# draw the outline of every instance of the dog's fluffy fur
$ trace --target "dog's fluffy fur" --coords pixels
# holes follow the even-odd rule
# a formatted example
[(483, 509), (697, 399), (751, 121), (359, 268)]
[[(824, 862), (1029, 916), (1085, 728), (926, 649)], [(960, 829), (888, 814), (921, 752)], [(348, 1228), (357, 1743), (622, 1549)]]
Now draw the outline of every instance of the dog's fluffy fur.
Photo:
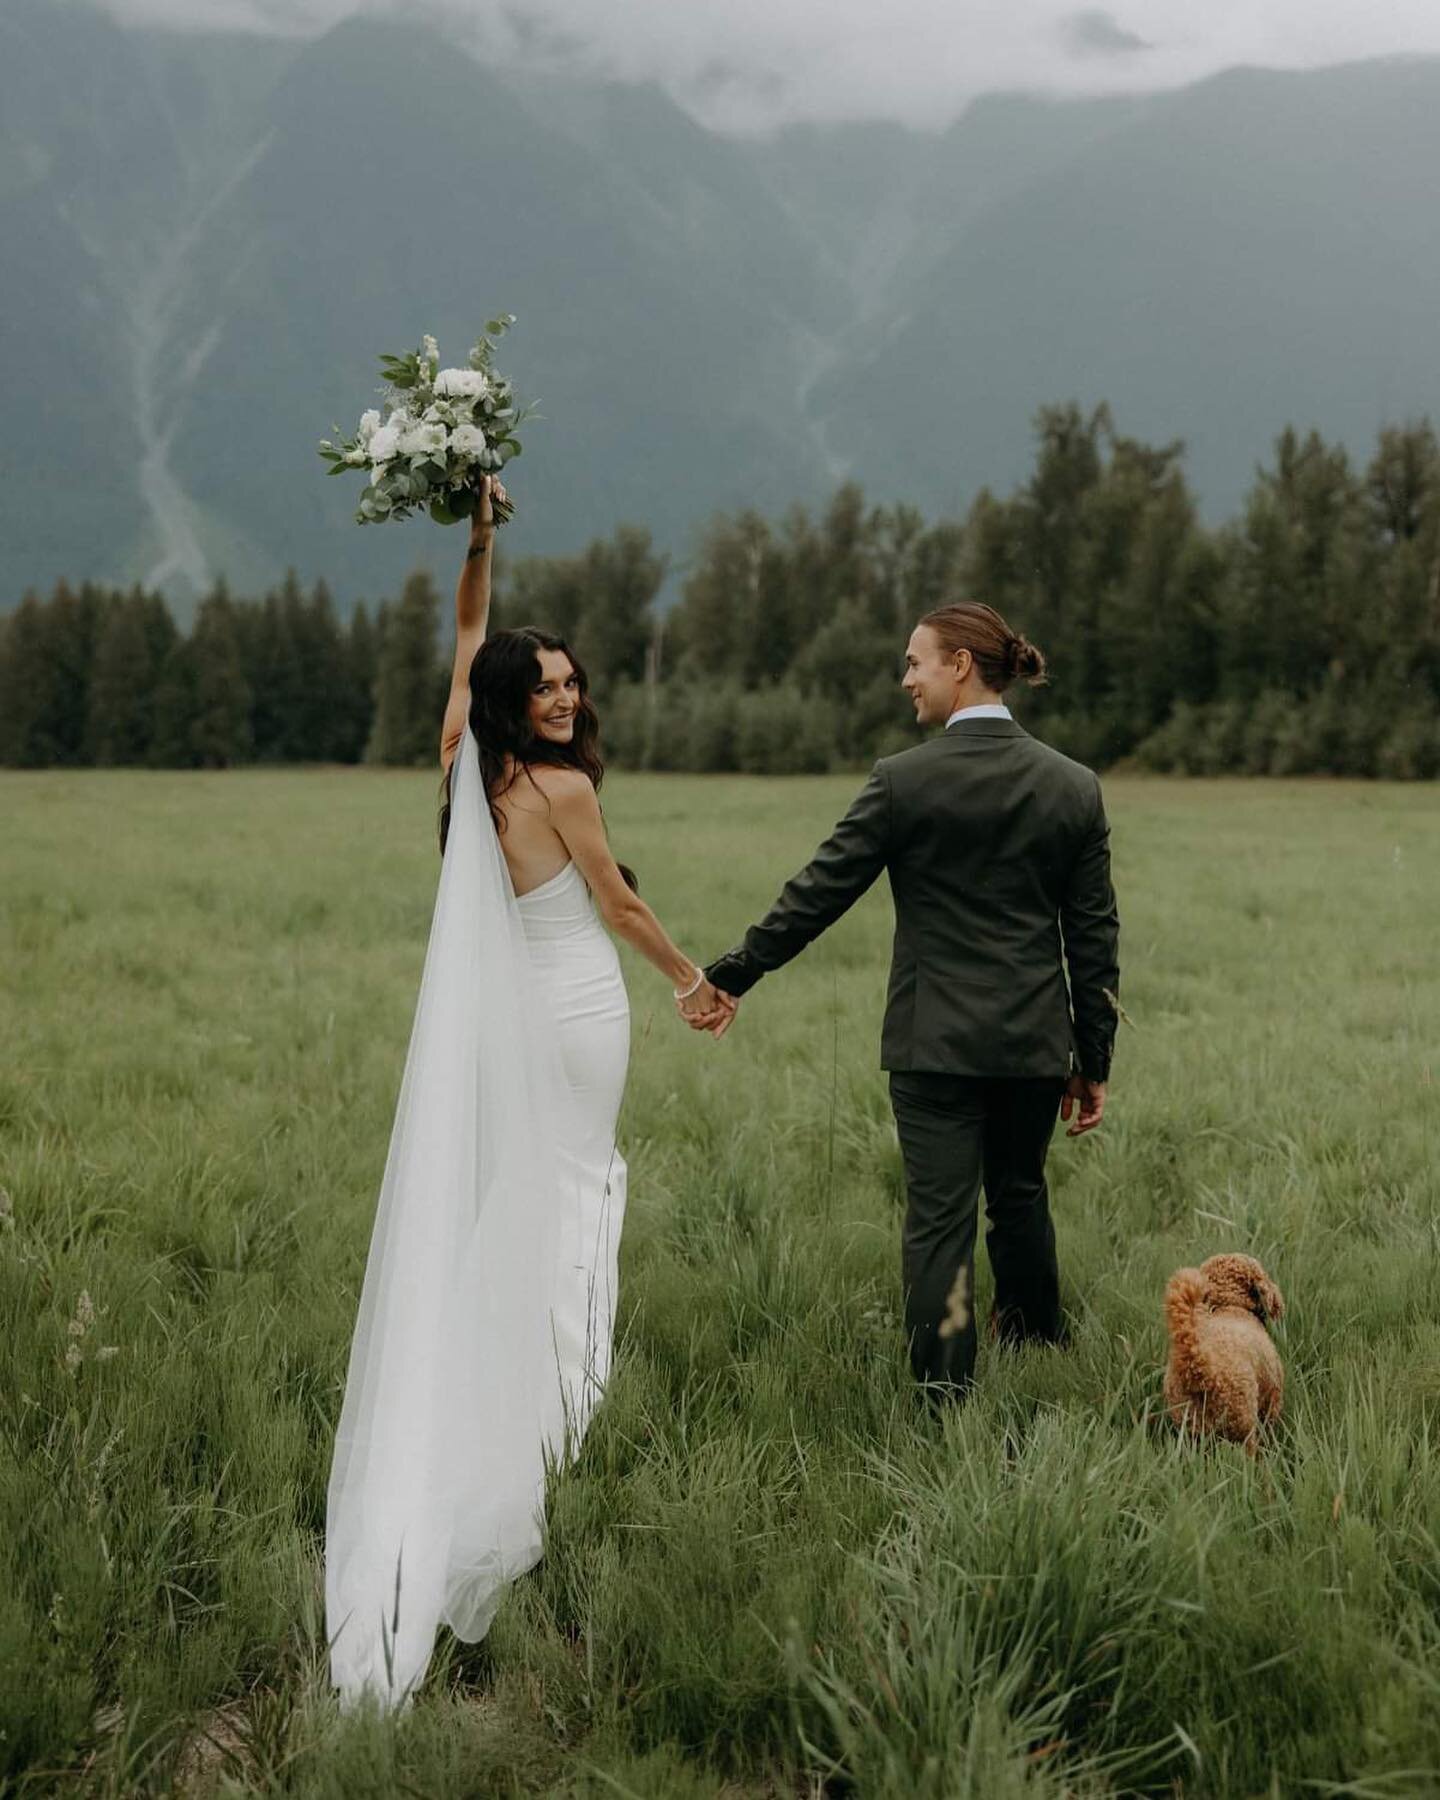
[(1283, 1297), (1257, 1260), (1237, 1253), (1210, 1257), (1199, 1269), (1183, 1268), (1171, 1276), (1165, 1291), (1165, 1313), (1170, 1339), (1170, 1353), (1164, 1380), (1164, 1396), (1172, 1421), (1181, 1428), (1243, 1443), (1253, 1455), (1258, 1448), (1260, 1430), (1280, 1417), (1283, 1394), (1283, 1367), (1265, 1324), (1284, 1315)]

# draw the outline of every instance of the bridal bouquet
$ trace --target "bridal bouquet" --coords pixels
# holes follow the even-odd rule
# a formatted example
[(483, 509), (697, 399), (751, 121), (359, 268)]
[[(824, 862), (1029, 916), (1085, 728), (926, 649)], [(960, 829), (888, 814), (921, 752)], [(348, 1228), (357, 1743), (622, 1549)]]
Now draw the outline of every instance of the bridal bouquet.
[[(437, 341), (427, 334), (420, 349), (399, 357), (384, 355), (380, 358), (386, 389), (385, 411), (366, 410), (353, 437), (320, 441), (319, 452), (334, 474), (361, 468), (368, 478), (356, 516), (358, 523), (405, 518), (422, 506), (437, 523), (449, 524), (471, 515), (477, 503), (480, 475), (501, 470), (522, 451), (516, 431), (534, 409), (517, 410), (510, 385), (494, 366), (494, 343), (515, 320), (513, 313), (488, 321), (464, 368), (440, 368)], [(506, 499), (495, 503), (496, 522), (506, 522), (514, 510)]]

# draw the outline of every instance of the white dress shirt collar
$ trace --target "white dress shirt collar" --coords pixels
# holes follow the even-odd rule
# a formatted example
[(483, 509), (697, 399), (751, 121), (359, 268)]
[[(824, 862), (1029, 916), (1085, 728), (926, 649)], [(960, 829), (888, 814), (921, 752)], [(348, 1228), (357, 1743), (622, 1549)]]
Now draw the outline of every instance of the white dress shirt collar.
[(945, 723), (947, 728), (961, 718), (980, 718), (1011, 719), (1012, 715), (1008, 707), (1002, 703), (988, 703), (962, 707), (953, 712)]

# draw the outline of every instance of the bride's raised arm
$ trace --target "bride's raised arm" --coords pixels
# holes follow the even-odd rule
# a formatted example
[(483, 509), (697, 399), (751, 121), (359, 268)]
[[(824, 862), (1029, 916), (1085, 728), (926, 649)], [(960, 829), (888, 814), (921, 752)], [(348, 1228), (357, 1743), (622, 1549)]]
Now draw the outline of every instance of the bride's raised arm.
[(493, 561), (495, 526), (492, 495), (497, 489), (503, 499), (504, 491), (495, 476), (482, 475), (479, 501), (471, 518), (469, 546), (458, 579), (455, 598), (456, 636), (452, 680), (443, 718), (440, 751), (441, 769), (448, 769), (463, 736), (470, 704), (469, 675), (472, 660), (486, 636), (491, 600), (491, 566)]

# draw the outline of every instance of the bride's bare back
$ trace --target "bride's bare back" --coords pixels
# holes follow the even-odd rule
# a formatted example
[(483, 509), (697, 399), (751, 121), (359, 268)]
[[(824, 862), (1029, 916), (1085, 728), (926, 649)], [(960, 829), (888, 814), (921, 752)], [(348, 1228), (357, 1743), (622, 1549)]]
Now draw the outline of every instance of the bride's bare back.
[(556, 877), (572, 859), (563, 840), (551, 822), (551, 770), (545, 767), (518, 767), (507, 758), (507, 778), (510, 784), (493, 802), (505, 825), (498, 838), (518, 897)]

